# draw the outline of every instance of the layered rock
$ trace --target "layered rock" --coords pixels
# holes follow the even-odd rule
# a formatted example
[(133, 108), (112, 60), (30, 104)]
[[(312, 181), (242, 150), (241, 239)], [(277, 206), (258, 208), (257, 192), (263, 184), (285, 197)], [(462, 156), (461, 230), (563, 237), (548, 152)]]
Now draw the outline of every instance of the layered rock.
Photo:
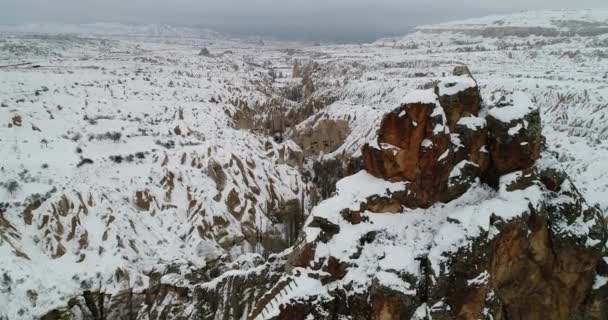
[[(541, 164), (531, 172), (518, 171), (502, 177), (500, 184), (500, 194), (528, 192), (540, 187), (542, 199), (510, 220), (494, 215), (490, 216), (490, 229), (474, 239), (469, 248), (463, 247), (442, 264), (438, 273), (432, 272), (432, 277), (439, 280), (427, 287), (431, 304), (443, 307), (429, 310), (434, 319), (475, 319), (479, 317), (486, 319), (574, 319), (587, 309), (583, 303), (591, 293), (597, 267), (603, 252), (603, 244), (606, 240), (606, 230), (600, 214), (596, 208), (588, 206), (569, 180), (564, 179), (558, 189), (552, 190), (538, 178), (549, 170)], [(582, 228), (578, 234), (572, 230)]]
[[(0, 247), (4, 261), (0, 268), (0, 291), (3, 302), (0, 307), (0, 320), (6, 313), (10, 319), (32, 319), (48, 312), (48, 319), (80, 319), (77, 315), (83, 314), (84, 319), (136, 319), (123, 314), (138, 315), (138, 319), (162, 319), (188, 309), (196, 300), (193, 284), (153, 283), (149, 271), (157, 265), (185, 257), (200, 268), (207, 266), (219, 257), (226, 254), (228, 261), (248, 252), (255, 252), (266, 257), (271, 253), (283, 251), (294, 243), (304, 220), (304, 203), (305, 185), (295, 167), (301, 164), (301, 150), (293, 143), (278, 144), (269, 139), (266, 143), (249, 143), (246, 153), (228, 145), (228, 153), (217, 147), (197, 147), (189, 152), (158, 151), (134, 162), (130, 168), (149, 168), (145, 175), (128, 187), (118, 183), (111, 189), (93, 184), (89, 187), (54, 189), (25, 199), (23, 203), (10, 206), (8, 212), (0, 210)], [(217, 278), (223, 271), (195, 282), (199, 284)], [(102, 305), (104, 317), (90, 305)], [(9, 302), (22, 307), (8, 311)], [(39, 273), (42, 264), (49, 274)], [(170, 305), (163, 305), (168, 301), (175, 301)], [(74, 313), (72, 318), (63, 315)]]

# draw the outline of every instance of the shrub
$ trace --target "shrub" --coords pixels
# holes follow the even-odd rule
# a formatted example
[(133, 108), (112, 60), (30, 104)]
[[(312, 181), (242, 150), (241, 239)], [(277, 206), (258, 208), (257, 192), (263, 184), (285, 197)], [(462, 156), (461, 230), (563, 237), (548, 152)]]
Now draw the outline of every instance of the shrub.
[(14, 195), (15, 192), (19, 190), (20, 187), (18, 182), (15, 180), (9, 180), (3, 185), (8, 192), (12, 195)]

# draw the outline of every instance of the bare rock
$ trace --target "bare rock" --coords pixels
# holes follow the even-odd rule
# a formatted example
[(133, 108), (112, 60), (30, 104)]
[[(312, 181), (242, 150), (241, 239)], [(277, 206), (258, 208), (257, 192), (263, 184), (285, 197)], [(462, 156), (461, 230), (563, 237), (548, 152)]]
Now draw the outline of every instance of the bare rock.
[(144, 211), (149, 211), (150, 209), (150, 205), (153, 200), (153, 196), (150, 194), (148, 190), (144, 190), (142, 191), (138, 191), (135, 193), (135, 197), (134, 202), (137, 208)]
[(474, 79), (466, 76), (460, 76), (458, 77), (447, 77), (438, 82), (435, 88), (435, 92), (439, 99), (441, 105), (444, 109), (447, 117), (448, 127), (454, 133), (458, 122), (463, 116), (477, 116), (481, 108), (481, 96)]
[(208, 170), (209, 177), (213, 179), (216, 184), (216, 188), (219, 192), (223, 191), (224, 188), (226, 184), (226, 175), (223, 170), (221, 165), (216, 161), (212, 159), (209, 162), (207, 170)]
[[(415, 200), (403, 204), (409, 207), (427, 207), (439, 201), (446, 202), (458, 196), (468, 189), (464, 182), (470, 182), (488, 167), (489, 157), (485, 149), (487, 132), (485, 120), (478, 117), (481, 101), (478, 88), (473, 79), (466, 77), (451, 77), (439, 82), (434, 91), (418, 91), (405, 98), (406, 101), (419, 101), (406, 103), (385, 116), (379, 128), (377, 146), (365, 145), (362, 150), (364, 167), (367, 171), (377, 177), (393, 181), (409, 181), (408, 187), (414, 195)], [(463, 172), (471, 176), (460, 181), (458, 190), (450, 189), (450, 179)], [(479, 168), (474, 173), (472, 170), (458, 171), (456, 166), (464, 160)]]
[(316, 155), (322, 153), (326, 154), (334, 151), (345, 142), (344, 141), (351, 131), (347, 121), (341, 120), (322, 119), (306, 125), (302, 128), (297, 128), (293, 138), (296, 143), (302, 148), (305, 156)]

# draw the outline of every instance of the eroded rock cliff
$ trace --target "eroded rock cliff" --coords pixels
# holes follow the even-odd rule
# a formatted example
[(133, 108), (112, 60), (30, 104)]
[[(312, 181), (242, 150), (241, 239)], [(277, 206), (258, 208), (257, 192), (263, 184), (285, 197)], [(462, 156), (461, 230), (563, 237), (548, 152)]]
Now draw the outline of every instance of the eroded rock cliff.
[[(599, 209), (589, 205), (549, 152), (543, 151), (539, 112), (529, 95), (523, 92), (497, 92), (484, 103), (475, 80), (467, 72), (462, 75), (443, 78), (431, 89), (414, 91), (404, 98), (402, 105), (385, 115), (379, 125), (375, 143), (366, 144), (362, 150), (362, 170), (341, 179), (323, 195), (324, 200), (312, 210), (295, 245), (283, 252), (266, 258), (251, 254), (231, 263), (222, 256), (202, 269), (176, 264), (163, 267), (149, 277), (155, 281), (142, 290), (133, 290), (127, 274), (114, 274), (125, 282), (125, 290), (115, 296), (89, 290), (69, 301), (67, 307), (49, 313), (45, 319), (378, 319), (605, 319), (607, 308), (606, 276), (608, 269), (603, 259), (607, 230)], [(135, 195), (135, 203), (144, 212), (154, 206), (154, 198), (143, 190)], [(280, 157), (301, 167), (303, 159), (297, 145), (283, 151)], [(210, 163), (208, 169), (220, 192), (225, 176), (221, 166)], [(327, 122), (318, 127), (319, 136), (308, 136), (299, 143), (325, 138), (322, 132), (336, 128)], [(316, 163), (329, 175), (343, 175), (341, 169), (329, 169), (326, 161)], [(302, 222), (284, 221), (292, 228), (290, 238), (294, 239)], [(286, 205), (285, 219), (295, 216)], [(336, 148), (333, 143), (312, 153)], [(341, 160), (334, 160), (335, 168), (343, 168)]]
[(543, 152), (539, 113), (530, 96), (523, 92), (498, 92), (484, 106), (475, 81), (467, 75), (441, 79), (433, 90), (416, 91), (406, 97), (402, 105), (385, 116), (379, 128), (377, 143), (363, 147), (364, 170), (338, 182), (336, 195), (318, 205), (309, 218), (300, 242), (295, 248), (283, 279), (292, 283), (294, 288), (274, 297), (272, 303), (264, 303), (249, 317), (259, 319), (502, 319), (604, 319), (605, 302), (598, 296), (601, 285), (606, 227), (599, 210), (589, 205), (549, 153)]

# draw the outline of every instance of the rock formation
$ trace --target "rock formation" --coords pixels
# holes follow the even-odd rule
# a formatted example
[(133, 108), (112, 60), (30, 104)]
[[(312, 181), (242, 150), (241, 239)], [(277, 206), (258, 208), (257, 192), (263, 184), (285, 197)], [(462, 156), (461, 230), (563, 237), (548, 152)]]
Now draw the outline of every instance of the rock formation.
[(442, 79), (433, 90), (417, 91), (407, 96), (401, 106), (385, 116), (378, 130), (377, 144), (364, 146), (363, 152), (364, 170), (338, 182), (336, 195), (320, 203), (312, 212), (300, 241), (289, 260), (288, 272), (282, 279), (291, 283), (293, 288), (276, 295), (271, 303), (259, 302), (251, 319), (530, 319), (604, 319), (605, 301), (597, 289), (602, 284), (603, 249), (606, 241), (606, 228), (599, 209), (589, 206), (549, 153), (541, 151), (540, 115), (529, 96), (523, 92), (497, 93), (487, 107), (483, 106), (476, 82), (467, 75)]
[[(335, 184), (336, 193), (314, 207), (294, 247), (265, 259), (259, 255), (246, 256), (232, 263), (223, 256), (200, 269), (168, 265), (151, 274), (152, 283), (142, 290), (133, 289), (127, 274), (118, 269), (115, 276), (125, 280), (125, 290), (112, 296), (91, 290), (69, 301), (67, 307), (50, 312), (44, 319), (269, 319), (376, 319), (381, 320), (416, 319), (604, 319), (608, 310), (608, 266), (602, 258), (607, 235), (606, 227), (598, 208), (589, 205), (549, 153), (541, 150), (542, 140), (539, 111), (525, 92), (497, 92), (485, 106), (476, 83), (466, 72), (439, 81), (434, 89), (415, 91), (405, 97), (402, 105), (385, 115), (378, 129), (376, 142), (362, 147), (363, 169), (342, 179)], [(288, 221), (300, 207), (288, 201), (277, 215), (278, 222), (290, 226), (290, 246), (303, 221)], [(284, 144), (276, 160), (302, 165), (302, 152), (296, 145)], [(225, 191), (226, 175), (220, 163), (210, 161), (208, 170), (220, 193)], [(146, 189), (135, 193), (134, 202), (143, 212), (151, 209), (155, 200)], [(227, 207), (237, 216), (240, 198), (228, 195)], [(325, 162), (317, 164), (319, 171), (333, 169)], [(331, 123), (321, 123), (320, 133), (330, 129)], [(336, 159), (335, 169), (343, 165)]]
[(143, 290), (130, 287), (129, 274), (122, 271), (116, 272), (117, 282), (125, 286), (123, 291), (113, 295), (98, 291), (93, 288), (84, 291), (82, 295), (70, 299), (65, 307), (53, 310), (44, 316), (41, 320), (129, 320), (142, 319), (157, 320), (180, 319), (240, 319), (248, 314), (258, 301), (268, 301), (272, 288), (283, 274), (286, 260), (286, 254), (270, 255), (267, 259), (255, 254), (245, 255), (233, 262), (227, 262), (224, 256), (200, 270), (190, 264), (182, 265), (178, 263), (160, 266), (151, 272), (149, 286)]
[(408, 181), (409, 196), (405, 206), (426, 208), (438, 201), (447, 202), (462, 194), (467, 189), (461, 184), (472, 182), (466, 180), (488, 170), (489, 158), (486, 146), (487, 136), (486, 120), (478, 116), (481, 106), (481, 98), (475, 81), (468, 77), (449, 77), (439, 82), (433, 91), (428, 90), (416, 91), (406, 97), (402, 106), (387, 115), (381, 124), (378, 134), (377, 146), (366, 145), (363, 149), (364, 168), (374, 176), (393, 181)]

